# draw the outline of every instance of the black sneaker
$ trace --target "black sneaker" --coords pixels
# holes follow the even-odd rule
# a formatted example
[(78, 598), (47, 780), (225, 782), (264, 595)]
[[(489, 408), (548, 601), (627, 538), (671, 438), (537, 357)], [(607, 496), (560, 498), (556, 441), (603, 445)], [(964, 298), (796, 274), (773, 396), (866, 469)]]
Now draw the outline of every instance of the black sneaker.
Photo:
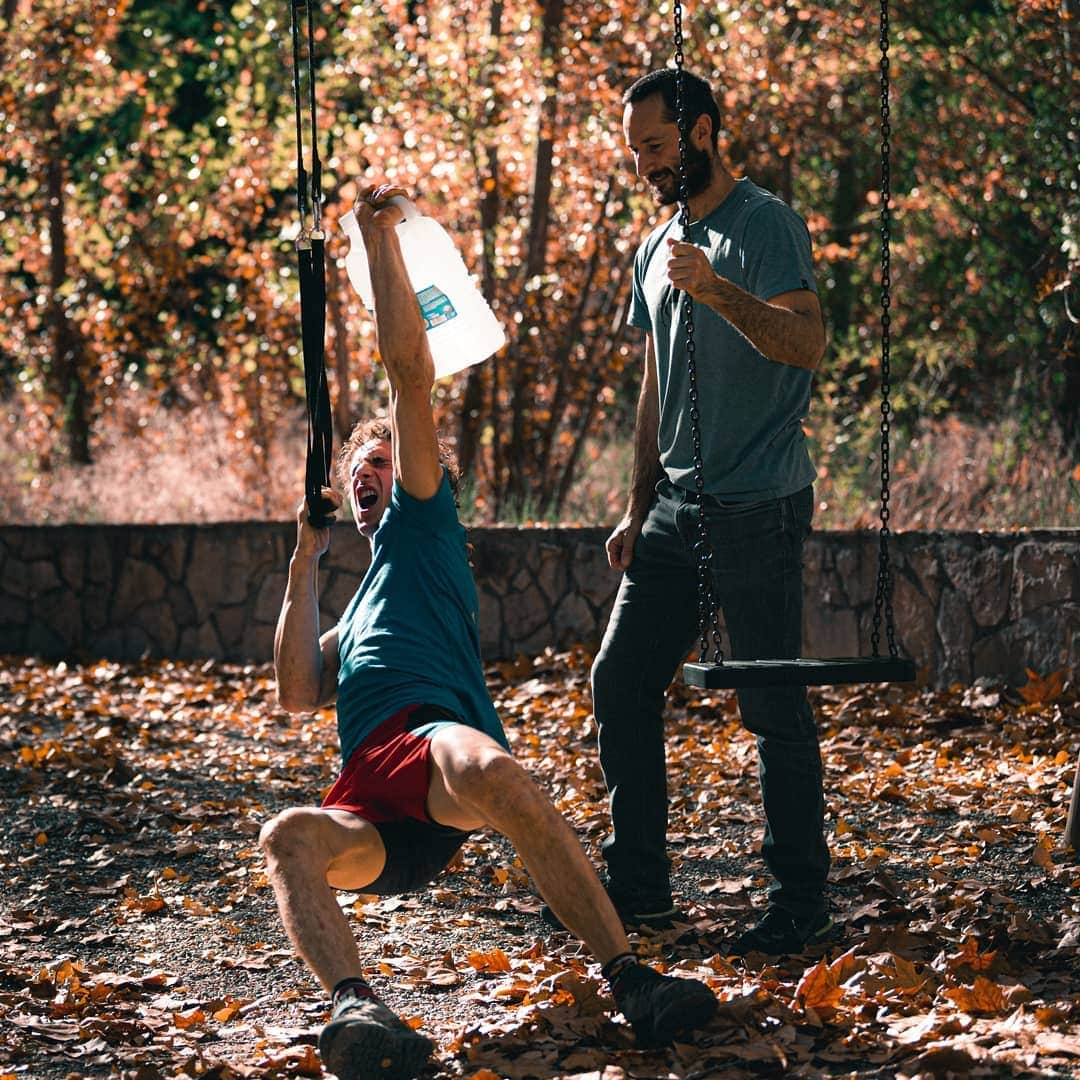
[[(685, 915), (673, 902), (670, 892), (663, 894), (624, 894), (609, 882), (603, 885), (623, 924), (629, 928), (643, 927), (654, 930), (669, 930), (676, 921), (685, 921)], [(542, 920), (554, 929), (563, 930), (567, 929), (549, 905), (544, 904), (540, 912)]]
[(708, 986), (697, 980), (664, 976), (644, 964), (635, 964), (616, 979), (617, 987), (614, 991), (616, 1004), (633, 1029), (639, 1047), (644, 1048), (664, 1046), (671, 1043), (678, 1035), (704, 1026), (718, 1010), (718, 1001)]
[(319, 1038), (319, 1052), (324, 1066), (341, 1080), (358, 1080), (376, 1077), (386, 1080), (411, 1080), (417, 1076), (435, 1049), (431, 1041), (413, 1030), (381, 1002), (373, 998), (346, 997), (334, 1010), (331, 1021), (323, 1028)]
[(773, 906), (769, 908), (757, 924), (740, 935), (729, 949), (730, 955), (743, 956), (753, 952), (758, 952), (768, 955), (796, 954), (818, 945), (826, 944), (838, 935), (840, 929), (826, 912), (805, 921), (798, 920), (782, 908)]

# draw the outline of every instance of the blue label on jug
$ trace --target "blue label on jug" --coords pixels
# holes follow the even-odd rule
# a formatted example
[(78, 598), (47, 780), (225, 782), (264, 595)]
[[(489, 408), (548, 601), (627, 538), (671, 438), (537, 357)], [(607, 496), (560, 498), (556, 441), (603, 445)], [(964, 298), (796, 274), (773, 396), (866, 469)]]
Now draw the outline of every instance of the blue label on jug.
[(449, 321), (458, 315), (448, 296), (435, 286), (430, 286), (416, 293), (427, 330), (430, 330)]

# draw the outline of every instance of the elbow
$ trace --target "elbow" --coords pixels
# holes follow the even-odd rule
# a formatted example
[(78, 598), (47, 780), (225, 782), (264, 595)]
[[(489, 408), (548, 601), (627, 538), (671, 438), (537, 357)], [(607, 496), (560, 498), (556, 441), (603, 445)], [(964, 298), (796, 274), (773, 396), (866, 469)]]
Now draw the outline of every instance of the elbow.
[(827, 348), (827, 337), (822, 326), (820, 334), (815, 336), (813, 340), (808, 343), (801, 365), (810, 371), (816, 371), (820, 366)]
[(277, 688), (276, 696), (278, 705), (285, 711), (291, 714), (301, 714), (315, 712), (319, 706), (317, 695), (313, 695), (294, 688), (283, 687), (279, 684)]

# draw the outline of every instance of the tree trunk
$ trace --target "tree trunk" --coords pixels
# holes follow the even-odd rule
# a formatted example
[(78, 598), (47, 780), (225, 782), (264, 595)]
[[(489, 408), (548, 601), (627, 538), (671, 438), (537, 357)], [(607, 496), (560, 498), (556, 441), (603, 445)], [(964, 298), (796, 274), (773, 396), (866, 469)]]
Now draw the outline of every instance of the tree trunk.
[[(476, 461), (484, 415), (485, 384), (491, 381), (493, 398), (497, 398), (499, 357), (495, 355), (489, 363), (490, 372), (485, 372), (480, 364), (468, 368), (458, 425), (457, 453), (461, 475), (471, 475)], [(480, 201), (480, 217), (482, 244), (481, 283), (484, 297), (492, 305), (495, 300), (495, 232), (500, 208), (498, 143), (492, 142), (485, 147), (485, 172), (482, 179), (483, 194)], [(492, 60), (497, 56), (501, 31), (503, 0), (493, 0), (489, 22), (489, 34), (494, 44)], [(501, 465), (497, 460), (493, 464), (493, 476), (499, 476)], [(483, 70), (488, 73), (494, 65), (488, 62)], [(498, 408), (493, 399), (493, 411)]]
[[(857, 215), (859, 199), (854, 149), (851, 142), (845, 142), (841, 156), (837, 164), (837, 179), (834, 191), (831, 217), (833, 224), (830, 241), (845, 247), (850, 244)], [(853, 261), (849, 256), (834, 262), (832, 266), (834, 286), (827, 294), (828, 315), (834, 338), (839, 341), (845, 337), (850, 326), (854, 295), (852, 284)]]
[(47, 98), (46, 113), (47, 134), (45, 171), (48, 202), (47, 216), (50, 246), (50, 276), (49, 311), (53, 332), (52, 372), (55, 389), (63, 404), (63, 429), (70, 459), (75, 464), (90, 464), (89, 437), (90, 431), (88, 397), (82, 370), (83, 350), (80, 332), (71, 323), (64, 308), (61, 291), (68, 279), (65, 216), (64, 171), (60, 131), (56, 115), (56, 91)]
[[(564, 0), (550, 0), (543, 7), (540, 60), (544, 87), (540, 118), (540, 131), (534, 163), (530, 221), (524, 264), (524, 282), (545, 271), (552, 188), (552, 165), (558, 106), (559, 47), (564, 11)], [(510, 412), (510, 438), (507, 456), (510, 462), (524, 462), (527, 458), (531, 407), (537, 383), (537, 367), (533, 355), (536, 346), (530, 330), (538, 324), (540, 308), (539, 297), (534, 295), (526, 305), (526, 313), (518, 337), (519, 346), (512, 378)], [(526, 499), (526, 469), (511, 468), (506, 475), (507, 494), (513, 507), (519, 511)]]
[(540, 60), (543, 72), (544, 92), (540, 115), (540, 136), (537, 146), (531, 202), (532, 213), (526, 247), (525, 277), (529, 278), (544, 272), (550, 215), (550, 204), (552, 185), (552, 165), (558, 108), (559, 45), (564, 8), (564, 0), (549, 0), (544, 4)]
[(353, 415), (350, 405), (350, 366), (348, 329), (341, 301), (342, 284), (335, 259), (327, 252), (326, 263), (328, 312), (333, 332), (334, 369), (337, 386), (337, 395), (333, 403), (333, 426), (339, 442), (345, 442), (352, 427)]

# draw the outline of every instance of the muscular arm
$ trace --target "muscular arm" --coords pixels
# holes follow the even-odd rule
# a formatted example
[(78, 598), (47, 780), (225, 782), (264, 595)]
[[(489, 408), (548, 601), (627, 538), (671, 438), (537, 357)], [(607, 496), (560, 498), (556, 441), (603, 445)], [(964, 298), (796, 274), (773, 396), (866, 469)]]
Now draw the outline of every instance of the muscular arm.
[[(337, 627), (319, 637), (318, 561), (329, 545), (329, 529), (313, 529), (308, 519), (306, 503), (301, 501), (298, 511), (298, 529), (297, 546), (290, 561), (287, 586), (275, 633), (274, 660), (279, 704), (289, 712), (309, 712), (335, 701), (339, 660)], [(335, 503), (340, 503), (341, 496), (325, 488), (324, 493)]]
[(375, 214), (360, 220), (371, 272), (379, 353), (389, 378), (394, 475), (405, 490), (416, 498), (427, 499), (434, 495), (443, 481), (430, 399), (434, 376), (434, 367), (418, 302), (404, 264), (395, 228), (380, 220), (383, 214), (392, 214), (394, 223), (400, 219), (400, 210), (386, 205)]
[(708, 306), (732, 325), (768, 360), (810, 370), (816, 369), (825, 351), (825, 330), (819, 302), (815, 293), (808, 289), (792, 290), (763, 301), (715, 273), (701, 247), (671, 240), (668, 270), (672, 284), (687, 291), (694, 299)]

